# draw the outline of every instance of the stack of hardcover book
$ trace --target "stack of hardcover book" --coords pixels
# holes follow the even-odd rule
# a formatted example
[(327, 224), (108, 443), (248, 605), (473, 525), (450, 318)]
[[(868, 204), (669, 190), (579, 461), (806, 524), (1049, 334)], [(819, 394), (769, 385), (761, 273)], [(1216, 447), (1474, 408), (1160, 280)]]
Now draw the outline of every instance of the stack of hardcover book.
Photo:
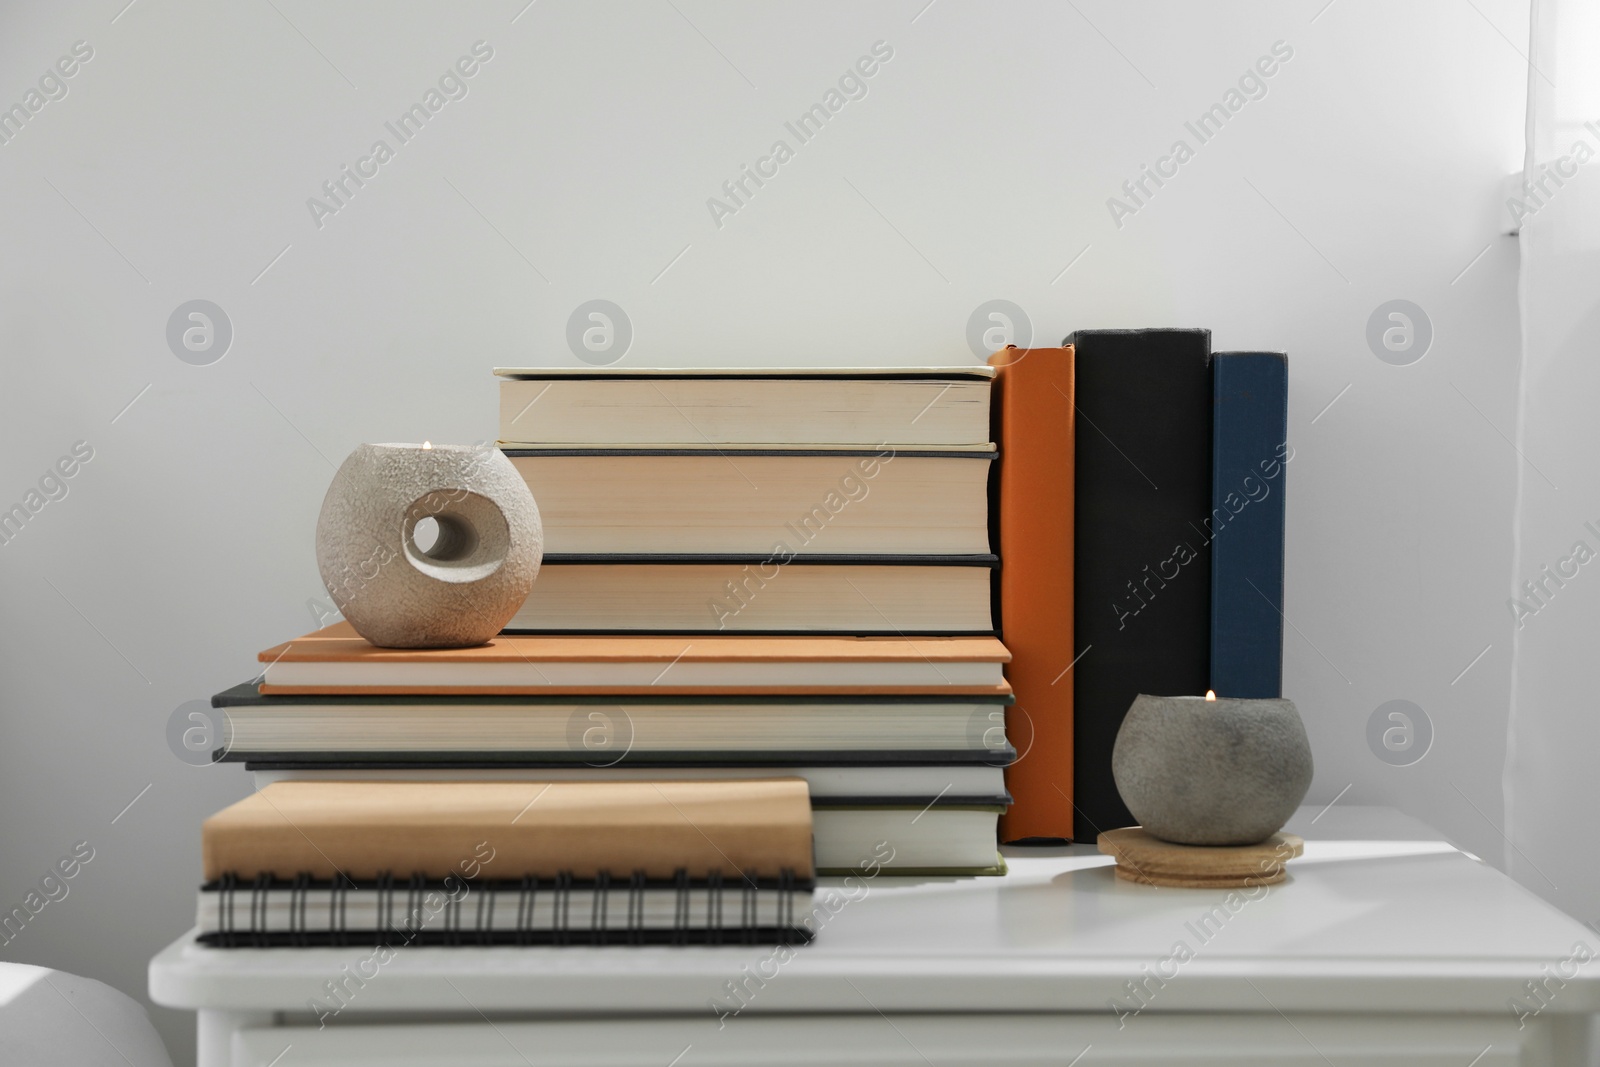
[(223, 760), (242, 762), (267, 787), (443, 785), (535, 789), (548, 785), (703, 783), (746, 789), (773, 778), (801, 779), (809, 792), (816, 870), (954, 874), (997, 872), (996, 820), (1009, 802), (1004, 770), (1016, 758), (1004, 725), (1011, 692), (991, 610), (990, 408), (991, 367), (949, 369), (706, 371), (501, 370), (501, 446), (526, 478), (543, 514), (546, 558), (531, 597), (504, 633), (484, 647), (448, 650), (380, 650), (340, 623), (262, 653), (263, 676), (214, 698), (230, 722)]

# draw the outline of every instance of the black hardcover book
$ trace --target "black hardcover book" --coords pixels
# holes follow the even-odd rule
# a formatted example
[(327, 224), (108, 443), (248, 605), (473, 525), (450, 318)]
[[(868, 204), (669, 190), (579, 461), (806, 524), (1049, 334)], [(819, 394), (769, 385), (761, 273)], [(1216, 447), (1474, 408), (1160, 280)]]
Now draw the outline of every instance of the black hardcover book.
[(1076, 503), (1074, 728), (1075, 837), (1091, 842), (1099, 832), (1135, 823), (1115, 787), (1110, 757), (1122, 721), (1136, 694), (1197, 695), (1207, 691), (1210, 665), (1211, 554), (1206, 524), (1212, 507), (1213, 393), (1208, 329), (1078, 331), (1065, 341), (1076, 348)]

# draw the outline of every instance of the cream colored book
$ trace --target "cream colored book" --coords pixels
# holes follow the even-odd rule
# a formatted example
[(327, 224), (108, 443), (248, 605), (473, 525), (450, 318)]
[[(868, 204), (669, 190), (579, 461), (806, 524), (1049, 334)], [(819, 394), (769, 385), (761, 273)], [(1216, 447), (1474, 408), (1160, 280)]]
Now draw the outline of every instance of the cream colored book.
[(543, 523), (546, 552), (566, 554), (621, 553), (658, 554), (756, 554), (778, 566), (797, 555), (954, 555), (990, 553), (988, 485), (993, 451), (901, 451), (891, 446), (869, 451), (744, 452), (693, 450), (506, 450), (536, 499)]
[(809, 368), (581, 369), (501, 368), (500, 440), (504, 447), (659, 447), (735, 450), (753, 448), (868, 448), (886, 444), (899, 449), (990, 450), (989, 420), (990, 366), (963, 367), (813, 369)]
[(963, 556), (799, 556), (784, 563), (761, 556), (545, 555), (535, 590), (504, 629), (514, 632), (695, 633), (950, 635), (992, 634), (991, 579), (999, 559), (982, 554)]

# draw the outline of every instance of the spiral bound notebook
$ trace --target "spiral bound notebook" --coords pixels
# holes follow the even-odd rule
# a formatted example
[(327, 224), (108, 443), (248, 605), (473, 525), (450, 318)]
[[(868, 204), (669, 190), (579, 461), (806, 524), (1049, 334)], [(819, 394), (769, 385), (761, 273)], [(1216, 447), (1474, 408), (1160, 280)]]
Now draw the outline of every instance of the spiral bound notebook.
[(804, 944), (811, 940), (813, 882), (786, 868), (771, 878), (753, 874), (726, 878), (717, 870), (696, 879), (680, 868), (671, 879), (651, 879), (641, 870), (621, 879), (606, 872), (582, 881), (564, 873), (551, 878), (472, 882), (453, 875), (441, 880), (384, 877), (362, 883), (342, 879), (314, 880), (308, 874), (284, 881), (265, 874), (247, 882), (230, 875), (201, 887), (198, 906), (199, 942), (216, 948), (374, 945), (394, 949), (414, 945), (631, 945)]
[(801, 943), (808, 940), (814, 875), (812, 815), (806, 783), (797, 777), (732, 781), (288, 781), (274, 783), (204, 821), (203, 878), (196, 911), (200, 942), (219, 947), (338, 945)]

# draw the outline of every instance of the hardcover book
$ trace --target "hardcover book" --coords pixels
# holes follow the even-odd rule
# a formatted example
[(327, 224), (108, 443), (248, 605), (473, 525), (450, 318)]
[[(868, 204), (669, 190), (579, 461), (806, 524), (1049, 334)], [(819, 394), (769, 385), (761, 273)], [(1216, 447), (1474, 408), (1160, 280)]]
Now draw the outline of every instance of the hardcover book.
[(1005, 766), (1014, 754), (998, 727), (1010, 698), (1002, 696), (813, 695), (648, 694), (625, 696), (518, 695), (263, 695), (255, 683), (245, 683), (216, 695), (211, 704), (227, 713), (221, 758), (229, 760), (347, 764), (446, 760), (458, 764), (578, 766), (625, 762), (637, 766), (658, 765), (823, 762), (955, 763)]
[(995, 853), (996, 820), (1010, 800), (1003, 787), (1000, 768), (981, 765), (874, 766), (866, 763), (822, 767), (746, 766), (633, 767), (627, 763), (584, 767), (464, 767), (443, 759), (411, 767), (372, 768), (362, 764), (343, 766), (279, 764), (285, 769), (256, 772), (258, 787), (293, 781), (397, 781), (640, 782), (742, 780), (780, 776), (803, 778), (810, 786), (817, 874), (841, 875), (875, 866), (890, 874), (989, 875), (1003, 873), (1004, 866)]
[(1287, 443), (1287, 356), (1280, 352), (1228, 352), (1214, 355), (1214, 468), (1209, 529), (1212, 539), (1211, 687), (1220, 696), (1254, 698), (1282, 696), (1283, 609)]
[(757, 555), (546, 554), (536, 589), (505, 629), (516, 633), (730, 633), (781, 634), (832, 633), (916, 636), (993, 634), (989, 579), (998, 562), (994, 555)]
[(864, 450), (573, 449), (509, 449), (505, 451), (532, 490), (543, 520), (546, 551), (559, 554), (595, 553), (654, 554), (709, 553), (759, 555), (779, 563), (800, 554), (962, 555), (990, 553), (987, 523), (987, 484), (993, 449), (907, 452), (887, 444)]
[(744, 369), (724, 368), (628, 370), (501, 368), (500, 439), (504, 447), (676, 447), (732, 450), (754, 448), (869, 448), (885, 443), (900, 449), (939, 448), (989, 448), (989, 367)]
[(1018, 698), (1007, 716), (1007, 735), (1025, 757), (1007, 770), (1007, 783), (1016, 801), (1000, 821), (1001, 840), (1064, 839), (1073, 837), (1074, 753), (1073, 729), (1074, 469), (1076, 416), (1073, 348), (1003, 349), (989, 359), (998, 371), (995, 400), (995, 437), (1001, 448), (994, 505), (995, 534), (1001, 558), (996, 615), (1012, 659), (1005, 672)]
[(770, 757), (732, 764), (697, 762), (675, 763), (620, 758), (596, 752), (587, 764), (551, 763), (536, 758), (502, 761), (462, 761), (447, 753), (430, 759), (412, 761), (287, 758), (251, 758), (244, 763), (259, 788), (277, 781), (315, 780), (382, 781), (643, 781), (744, 779), (795, 777), (807, 782), (813, 807), (910, 807), (916, 810), (939, 806), (1000, 808), (1012, 802), (1004, 786), (1002, 765), (983, 763), (912, 763), (894, 760), (892, 750), (881, 754), (853, 753), (813, 763)]
[(846, 693), (861, 694), (1009, 696), (1002, 670), (1010, 655), (994, 637), (886, 637), (713, 635), (692, 637), (575, 635), (545, 636), (502, 634), (482, 647), (425, 650), (378, 648), (359, 636), (348, 623), (341, 622), (260, 653), (264, 668), (260, 692), (267, 695), (300, 693), (481, 694), (552, 693), (602, 695), (708, 693)]
[(1111, 770), (1111, 752), (1122, 721), (1135, 695), (1202, 695), (1210, 683), (1211, 551), (1207, 523), (1211, 512), (1213, 403), (1209, 331), (1192, 329), (1079, 331), (1071, 336), (1076, 358), (1076, 449), (1074, 665), (1075, 837), (1085, 841), (1134, 821), (1117, 791)]

